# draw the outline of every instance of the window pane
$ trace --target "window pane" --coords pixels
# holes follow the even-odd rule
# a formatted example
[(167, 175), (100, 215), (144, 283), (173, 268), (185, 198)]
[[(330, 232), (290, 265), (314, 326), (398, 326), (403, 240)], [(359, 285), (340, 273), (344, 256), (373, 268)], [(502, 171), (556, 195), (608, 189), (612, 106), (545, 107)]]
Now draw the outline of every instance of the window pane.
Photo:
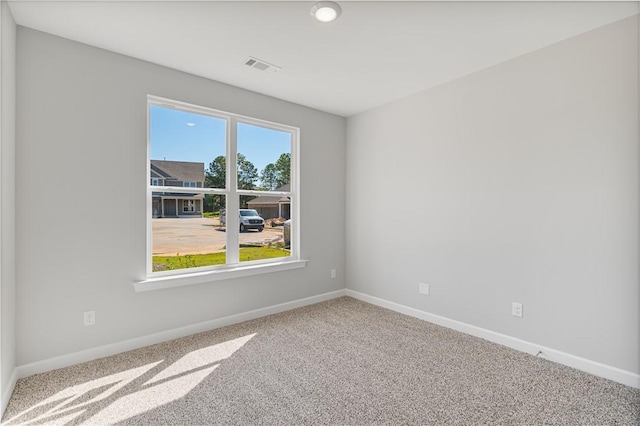
[[(203, 194), (193, 194), (174, 192), (154, 192), (152, 196), (153, 215), (152, 222), (153, 241), (152, 262), (154, 272), (224, 264), (226, 263), (226, 238), (223, 226), (220, 221), (219, 211), (211, 212), (203, 212), (204, 198)], [(216, 198), (225, 197), (216, 194)]]
[(206, 115), (153, 105), (149, 109), (150, 119), (149, 137), (150, 145), (151, 173), (150, 179), (158, 179), (159, 184), (166, 186), (225, 188), (226, 120)]
[(289, 191), (291, 168), (291, 146), (292, 138), (290, 133), (258, 126), (243, 123), (239, 123), (237, 127), (238, 173), (238, 189), (251, 189)]
[[(291, 256), (290, 249), (285, 249), (284, 238), (284, 219), (262, 217), (256, 209), (242, 207), (243, 199), (249, 197), (241, 196), (239, 215), (239, 254), (240, 262), (287, 257)], [(283, 204), (291, 205), (286, 197), (282, 201)], [(252, 201), (248, 201), (249, 206)]]

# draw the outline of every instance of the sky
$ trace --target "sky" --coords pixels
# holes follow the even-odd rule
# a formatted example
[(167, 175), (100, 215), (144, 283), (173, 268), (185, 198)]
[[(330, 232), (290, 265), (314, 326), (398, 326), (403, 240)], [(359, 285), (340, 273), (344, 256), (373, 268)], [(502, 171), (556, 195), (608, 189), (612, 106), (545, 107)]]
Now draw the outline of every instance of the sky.
[[(210, 162), (218, 156), (225, 155), (225, 120), (218, 118), (152, 105), (150, 109), (150, 159), (156, 160), (203, 162), (206, 170)], [(238, 123), (238, 151), (251, 161), (260, 173), (268, 163), (275, 163), (281, 153), (291, 153), (291, 137), (289, 133), (242, 123)]]

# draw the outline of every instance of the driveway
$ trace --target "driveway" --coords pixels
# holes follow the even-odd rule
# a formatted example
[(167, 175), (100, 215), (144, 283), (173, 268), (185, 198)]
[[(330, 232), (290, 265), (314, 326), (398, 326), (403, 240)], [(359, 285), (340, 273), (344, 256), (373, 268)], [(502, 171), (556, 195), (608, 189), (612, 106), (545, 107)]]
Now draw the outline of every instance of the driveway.
[[(153, 255), (175, 255), (211, 253), (224, 250), (226, 243), (226, 237), (225, 228), (219, 224), (218, 219), (210, 218), (158, 218), (152, 219), (153, 235)], [(259, 245), (283, 241), (283, 231), (282, 227), (273, 228), (266, 226), (263, 232), (249, 230), (240, 234), (240, 244)]]

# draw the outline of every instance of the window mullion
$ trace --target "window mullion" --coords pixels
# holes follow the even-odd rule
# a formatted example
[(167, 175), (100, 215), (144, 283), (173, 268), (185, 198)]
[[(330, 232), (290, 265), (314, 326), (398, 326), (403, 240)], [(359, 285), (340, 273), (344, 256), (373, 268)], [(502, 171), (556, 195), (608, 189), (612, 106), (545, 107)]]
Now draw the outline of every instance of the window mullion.
[(290, 216), (293, 223), (291, 239), (291, 246), (292, 254), (299, 259), (300, 253), (300, 242), (301, 218), (299, 206), (300, 206), (300, 201), (299, 197), (300, 191), (299, 183), (300, 158), (298, 150), (300, 137), (299, 130), (296, 130), (292, 135), (291, 157), (290, 184), (291, 195), (290, 196)]
[(226, 260), (227, 264), (235, 264), (239, 263), (239, 197), (237, 193), (237, 121), (235, 117), (231, 117), (228, 121), (227, 138), (226, 184), (226, 186), (229, 190), (226, 203), (226, 239), (227, 243), (226, 250)]

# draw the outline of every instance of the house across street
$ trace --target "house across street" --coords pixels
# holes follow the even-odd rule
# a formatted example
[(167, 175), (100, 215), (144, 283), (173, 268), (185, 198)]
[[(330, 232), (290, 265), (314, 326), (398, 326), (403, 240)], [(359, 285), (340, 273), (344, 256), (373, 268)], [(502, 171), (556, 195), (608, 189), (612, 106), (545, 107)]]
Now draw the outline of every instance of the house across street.
[[(150, 182), (152, 186), (167, 186), (193, 188), (202, 188), (204, 184), (204, 163), (171, 161), (150, 160)], [(202, 217), (204, 194), (185, 193), (174, 191), (172, 192), (154, 192), (152, 198), (152, 217)]]

